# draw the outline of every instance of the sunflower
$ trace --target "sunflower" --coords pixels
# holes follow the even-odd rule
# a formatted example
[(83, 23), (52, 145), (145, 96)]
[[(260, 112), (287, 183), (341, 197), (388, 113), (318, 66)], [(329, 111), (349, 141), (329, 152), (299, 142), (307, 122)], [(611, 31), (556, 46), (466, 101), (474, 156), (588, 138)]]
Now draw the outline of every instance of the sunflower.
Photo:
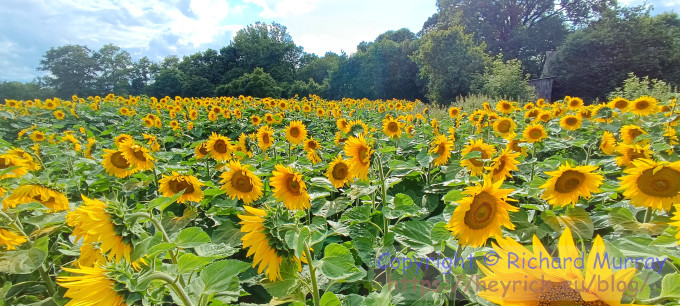
[(648, 96), (644, 96), (636, 99), (632, 102), (630, 107), (630, 111), (636, 115), (641, 116), (645, 116), (653, 114), (657, 112), (658, 105), (658, 101), (653, 97)]
[(40, 185), (23, 185), (15, 189), (12, 194), (5, 198), (3, 202), (3, 205), (5, 209), (18, 206), (17, 205), (36, 202), (40, 203), (52, 210), (56, 211), (69, 209), (69, 203), (67, 197), (60, 192)]
[(243, 201), (245, 204), (249, 204), (261, 198), (263, 194), (263, 184), (259, 178), (250, 170), (248, 165), (241, 165), (241, 163), (237, 161), (232, 161), (227, 166), (228, 170), (220, 175), (222, 179), (220, 183), (223, 184), (221, 188), (231, 199), (237, 198)]
[(604, 132), (600, 141), (600, 145), (599, 147), (601, 151), (605, 154), (610, 155), (614, 153), (616, 149), (616, 144), (617, 146), (616, 140), (611, 132), (605, 131)]
[(133, 141), (129, 141), (121, 144), (119, 150), (125, 159), (135, 168), (139, 170), (148, 170), (154, 167), (153, 157), (149, 154), (149, 150), (145, 148), (140, 146)]
[(364, 136), (368, 133), (369, 129), (368, 125), (361, 120), (354, 120), (350, 121), (346, 130), (345, 133), (350, 134), (352, 134), (356, 136), (360, 135), (364, 135)]
[(434, 161), (435, 166), (446, 165), (451, 155), (451, 150), (453, 146), (453, 142), (448, 139), (446, 135), (439, 135), (431, 142), (430, 147), (429, 153), (434, 154), (438, 154)]
[(91, 266), (97, 263), (105, 263), (105, 257), (103, 256), (97, 243), (83, 243), (80, 248), (80, 254), (76, 263), (77, 266)]
[(250, 118), (252, 125), (257, 126), (259, 126), (262, 122), (262, 120), (260, 116), (254, 115), (250, 117)]
[[(521, 279), (519, 286), (514, 286), (509, 290), (484, 290), (477, 295), (491, 302), (501, 305), (619, 305), (625, 290), (611, 290), (619, 283), (629, 284), (637, 271), (634, 267), (613, 272), (608, 265), (601, 265), (596, 261), (607, 256), (606, 248), (602, 238), (598, 234), (587, 257), (576, 248), (570, 228), (566, 226), (556, 246), (560, 256), (554, 259), (536, 236), (533, 237), (533, 248), (529, 250), (511, 237), (496, 237), (497, 244), (493, 244), (495, 257), (494, 264), (487, 267), (479, 266), (482, 271), (486, 276), (479, 281), (486, 284), (493, 283), (508, 284), (515, 283)], [(589, 285), (597, 282), (606, 282), (607, 288)], [(583, 257), (582, 270), (575, 261)], [(564, 265), (549, 264), (564, 262)], [(517, 265), (518, 261), (527, 265)], [(569, 263), (568, 258), (574, 261)]]
[(76, 269), (68, 268), (63, 268), (66, 272), (80, 274), (80, 276), (57, 276), (57, 285), (68, 289), (63, 297), (72, 299), (65, 305), (69, 306), (74, 305), (125, 305), (125, 297), (119, 294), (113, 289), (117, 287), (115, 278), (108, 276), (110, 271), (96, 264), (91, 267), (82, 266)]
[(34, 161), (33, 157), (29, 154), (23, 150), (18, 148), (13, 148), (9, 150), (8, 149), (7, 153), (15, 156), (25, 161), (27, 167), (29, 171), (36, 171), (40, 169), (40, 165)]
[(230, 159), (234, 149), (230, 139), (229, 138), (213, 132), (206, 144), (207, 150), (211, 157), (218, 161), (224, 161)]
[(304, 150), (308, 152), (314, 152), (319, 149), (321, 148), (321, 147), (318, 141), (312, 138), (310, 138), (304, 141)]
[(194, 152), (196, 159), (199, 160), (209, 154), (208, 150), (207, 149), (206, 142), (203, 142), (201, 143), (195, 147)]
[(621, 97), (617, 97), (610, 101), (607, 105), (609, 108), (613, 109), (617, 109), (624, 113), (628, 110), (631, 103), (630, 101)]
[(273, 137), (273, 133), (274, 133), (273, 129), (267, 125), (263, 125), (265, 126), (262, 126), (258, 129), (257, 134), (258, 146), (265, 152), (268, 148), (272, 146), (274, 141)]
[(124, 156), (122, 151), (118, 150), (102, 149), (105, 153), (103, 156), (102, 164), (104, 167), (107, 174), (115, 176), (119, 178), (124, 178), (136, 172), (136, 169), (131, 169), (131, 165), (132, 166)]
[(566, 165), (561, 165), (557, 170), (549, 172), (544, 172), (551, 177), (539, 188), (544, 190), (542, 196), (549, 204), (560, 207), (570, 204), (573, 207), (580, 197), (587, 199), (591, 197), (591, 193), (598, 192), (599, 188), (602, 184), (604, 179), (602, 175), (595, 173), (597, 166), (592, 165), (588, 165), (572, 167), (568, 162)]
[(448, 109), (448, 113), (451, 118), (457, 118), (460, 116), (461, 112), (461, 108), (459, 107), (451, 107)]
[(626, 167), (631, 166), (633, 161), (640, 158), (649, 159), (654, 154), (649, 148), (649, 143), (643, 146), (637, 145), (620, 144), (616, 147), (616, 151), (621, 155), (615, 158), (616, 163), (621, 167)]
[[(121, 219), (114, 214), (110, 213), (111, 208), (105, 203), (96, 199), (89, 199), (82, 194), (83, 204), (66, 215), (66, 224), (74, 228), (71, 236), (75, 236), (75, 242), (82, 238), (84, 243), (100, 243), (100, 251), (104, 254), (108, 253), (109, 260), (115, 258), (116, 262), (124, 259), (130, 263), (132, 235), (121, 236), (122, 230), (118, 227), (124, 227)], [(114, 223), (114, 220), (122, 222)]]
[(515, 110), (514, 107), (511, 102), (510, 102), (506, 100), (500, 100), (496, 105), (496, 110), (500, 112), (505, 115), (512, 113)]
[(310, 207), (310, 197), (307, 191), (307, 187), (300, 172), (294, 172), (291, 168), (280, 165), (276, 165), (270, 184), (270, 185), (274, 190), (274, 197), (283, 203), (289, 210), (295, 210), (306, 209)]
[(40, 131), (33, 131), (30, 135), (31, 140), (35, 142), (41, 142), (45, 140), (46, 139), (44, 133)]
[(370, 158), (373, 152), (362, 135), (358, 137), (351, 136), (346, 140), (343, 148), (345, 155), (349, 156), (350, 172), (361, 180), (367, 180), (370, 166)]
[(53, 113), (54, 117), (58, 120), (63, 120), (65, 117), (65, 113), (63, 111), (59, 110), (58, 110), (54, 112)]
[(523, 132), (523, 140), (530, 143), (534, 143), (542, 141), (543, 139), (547, 137), (547, 134), (544, 127), (542, 125), (538, 124), (531, 124), (526, 127)]
[(26, 242), (27, 238), (24, 236), (15, 234), (12, 232), (2, 228), (0, 228), (0, 244), (4, 244), (6, 248), (6, 250), (13, 250), (18, 246)]
[(306, 158), (314, 165), (320, 162), (321, 162), (321, 158), (316, 151), (307, 151)]
[(300, 268), (300, 260), (294, 255), (294, 251), (288, 248), (287, 244), (278, 238), (278, 231), (277, 224), (284, 223), (291, 223), (295, 222), (288, 211), (277, 209), (259, 209), (248, 206), (244, 206), (246, 213), (242, 215), (237, 215), (241, 222), (241, 232), (246, 234), (241, 237), (244, 249), (248, 248), (247, 257), (253, 255), (253, 268), (259, 265), (258, 269), (258, 273), (265, 272), (269, 281), (273, 282), (283, 279), (280, 272), (280, 265), (285, 260), (296, 262)]
[(583, 122), (581, 117), (573, 115), (569, 115), (562, 117), (560, 120), (560, 126), (564, 129), (570, 131), (574, 131), (580, 128)]
[(509, 194), (514, 190), (510, 189), (500, 189), (503, 181), (492, 183), (490, 176), (485, 176), (483, 183), (468, 187), (461, 194), (469, 195), (458, 202), (459, 204), (454, 211), (446, 227), (452, 234), (458, 238), (460, 244), (475, 247), (484, 246), (488, 238), (493, 237), (499, 238), (503, 236), (501, 226), (503, 226), (511, 230), (515, 228), (510, 219), (508, 211), (516, 212), (520, 209), (507, 203)]
[(517, 165), (520, 163), (517, 159), (521, 153), (513, 152), (511, 148), (506, 148), (501, 154), (492, 160), (492, 164), (487, 168), (491, 173), (493, 180), (496, 181), (505, 180), (506, 177), (513, 177), (510, 173), (512, 171), (518, 171)]
[[(20, 177), (28, 173), (28, 165), (26, 160), (20, 158), (15, 155), (11, 154), (0, 154), (0, 179)], [(18, 167), (8, 171), (5, 170), (13, 167)]]
[[(470, 140), (470, 143), (465, 146), (461, 152), (461, 155), (464, 156), (469, 154), (474, 151), (481, 153), (481, 159), (488, 159), (496, 153), (496, 149), (491, 145), (484, 143), (483, 139), (479, 139), (477, 140)], [(459, 164), (471, 171), (470, 175), (475, 176), (482, 174), (484, 167), (484, 163), (478, 158), (470, 158), (466, 159), (462, 159)]]
[(383, 131), (386, 135), (387, 136), (391, 138), (400, 137), (402, 133), (400, 125), (398, 121), (393, 118), (385, 118), (383, 121)]
[(515, 131), (517, 127), (513, 119), (505, 117), (501, 117), (493, 123), (493, 127), (494, 131), (501, 135), (505, 139), (513, 138), (515, 134)]
[(648, 133), (639, 126), (635, 125), (626, 125), (621, 128), (620, 132), (620, 136), (624, 143), (627, 144), (633, 144), (637, 141), (634, 139), (641, 135), (646, 134)]
[(336, 126), (340, 132), (341, 131), (347, 133), (347, 129), (349, 125), (349, 123), (345, 118), (341, 118), (337, 120), (336, 121)]
[(307, 131), (305, 125), (300, 121), (291, 121), (288, 126), (285, 130), (286, 135), (286, 139), (288, 140), (291, 145), (297, 145), (301, 144), (307, 137)]
[(183, 203), (189, 201), (196, 202), (200, 202), (204, 196), (201, 188), (204, 184), (198, 180), (195, 176), (187, 175), (181, 175), (178, 173), (173, 171), (170, 176), (165, 176), (159, 180), (160, 187), (158, 191), (162, 192), (164, 197), (171, 197), (182, 191), (185, 191), (177, 200), (178, 203)]
[(572, 110), (579, 110), (582, 106), (583, 108), (584, 103), (582, 99), (577, 97), (572, 97), (567, 101), (566, 101), (569, 109)]
[(620, 178), (621, 182), (619, 191), (623, 191), (623, 196), (629, 199), (632, 205), (640, 207), (648, 207), (658, 210), (670, 211), (672, 205), (676, 204), (680, 204), (680, 160), (672, 163), (666, 162), (656, 162), (651, 159), (641, 158), (632, 162), (633, 167), (624, 170), (625, 176)]
[(348, 161), (344, 160), (340, 154), (328, 165), (328, 169), (326, 173), (326, 177), (331, 181), (335, 188), (340, 188), (353, 179), (352, 173), (349, 171), (350, 167)]
[(131, 135), (127, 134), (120, 134), (114, 138), (114, 142), (116, 146), (116, 147), (120, 147), (121, 144), (125, 142), (132, 141), (134, 141), (134, 139)]

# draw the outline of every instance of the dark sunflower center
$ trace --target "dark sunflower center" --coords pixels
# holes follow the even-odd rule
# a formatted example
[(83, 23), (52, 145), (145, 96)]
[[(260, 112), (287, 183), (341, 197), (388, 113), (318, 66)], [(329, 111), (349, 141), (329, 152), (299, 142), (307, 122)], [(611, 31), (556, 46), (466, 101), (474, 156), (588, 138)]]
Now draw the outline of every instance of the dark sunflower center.
[(638, 188), (644, 193), (651, 196), (662, 197), (672, 197), (677, 196), (680, 191), (680, 172), (670, 168), (665, 167), (654, 173), (654, 169), (648, 169), (642, 172), (637, 181)]
[(644, 158), (645, 156), (645, 154), (636, 150), (630, 150), (628, 155), (631, 162), (639, 158)]
[(16, 165), (9, 159), (7, 158), (0, 158), (0, 169), (6, 169)]
[[(476, 167), (481, 167), (483, 166), (483, 162), (477, 158), (472, 158), (468, 160)], [(477, 148), (478, 149), (474, 149), (470, 152), (479, 152), (482, 154), (482, 158), (484, 159), (488, 158), (488, 154), (487, 154), (483, 151), (481, 149)]]
[(625, 109), (628, 105), (629, 104), (625, 101), (623, 100), (619, 100), (614, 103), (615, 108), (620, 109)]
[(506, 103), (505, 102), (502, 106), (503, 109), (505, 110), (509, 110), (511, 109), (511, 105)]
[(578, 291), (570, 287), (568, 282), (546, 282), (541, 289), (538, 302), (538, 305), (543, 306), (575, 306), (579, 305), (606, 306), (607, 304), (601, 301), (584, 301)]
[(140, 149), (142, 148), (133, 148), (133, 150), (135, 158), (136, 158), (141, 161), (147, 161), (146, 157), (144, 156), (144, 152)]
[(290, 133), (291, 137), (296, 138), (298, 138), (299, 137), (301, 133), (298, 127), (293, 127), (290, 129)]
[(207, 155), (208, 153), (208, 151), (205, 145), (201, 145), (199, 148), (199, 152), (204, 155)]
[(364, 164), (366, 163), (366, 160), (368, 156), (368, 149), (365, 147), (363, 146), (358, 149), (358, 155), (360, 159), (360, 162)]
[(317, 148), (317, 143), (314, 141), (312, 141), (308, 143), (308, 145), (309, 149), (314, 150), (318, 149)]
[(252, 191), (254, 187), (252, 183), (250, 178), (247, 176), (245, 172), (241, 170), (241, 171), (236, 172), (232, 177), (231, 183), (232, 183), (233, 188), (241, 192), (247, 193)]
[(558, 178), (555, 184), (555, 191), (562, 193), (569, 193), (579, 188), (585, 179), (585, 174), (580, 172), (571, 170), (567, 170)]
[(120, 169), (126, 169), (130, 167), (130, 165), (128, 161), (124, 158), (121, 152), (117, 151), (111, 157), (111, 164)]
[(394, 133), (398, 131), (399, 129), (398, 124), (395, 122), (389, 122), (387, 127), (389, 131)]
[(441, 156), (441, 155), (445, 154), (446, 150), (446, 145), (444, 143), (440, 143), (438, 146), (437, 153), (438, 154)]
[(500, 173), (504, 170), (506, 164), (506, 160), (505, 158), (501, 158), (498, 163), (496, 168), (493, 170), (493, 174), (496, 175)]
[(532, 139), (537, 139), (541, 137), (542, 136), (542, 132), (538, 129), (532, 129), (529, 134)]
[(565, 123), (569, 126), (573, 126), (577, 124), (578, 122), (577, 118), (573, 117), (568, 117), (565, 121)]
[(493, 220), (497, 210), (496, 198), (486, 192), (482, 192), (474, 197), (473, 201), (470, 205), (470, 209), (466, 213), (464, 219), (464, 223), (469, 227), (474, 230), (486, 228)]
[(643, 134), (639, 129), (631, 129), (628, 134), (631, 139), (634, 139), (639, 136)]
[(538, 117), (538, 110), (531, 110), (529, 113), (529, 117), (534, 117), (534, 119), (537, 115)]
[(300, 184), (293, 175), (290, 175), (286, 178), (287, 182), (288, 191), (292, 194), (296, 196), (301, 194), (300, 189)]
[(265, 144), (268, 144), (270, 142), (270, 138), (268, 134), (263, 134), (262, 138), (262, 142)]
[(572, 107), (578, 107), (579, 105), (579, 101), (575, 100), (571, 100), (569, 104), (571, 108)]
[(643, 110), (647, 109), (650, 105), (648, 101), (640, 101), (636, 103), (635, 107), (639, 110)]
[(501, 133), (508, 133), (510, 130), (511, 123), (507, 120), (503, 120), (499, 122), (498, 127), (498, 131)]
[(221, 154), (224, 154), (228, 152), (228, 147), (225, 141), (221, 139), (218, 139), (214, 144), (214, 150)]
[(174, 193), (178, 193), (184, 190), (184, 194), (190, 194), (194, 192), (194, 188), (192, 184), (183, 180), (178, 179), (174, 179), (169, 181), (169, 186), (170, 190)]
[(346, 179), (348, 172), (348, 166), (344, 163), (339, 163), (334, 166), (334, 167), (332, 171), (332, 175), (334, 179), (338, 180), (342, 180)]

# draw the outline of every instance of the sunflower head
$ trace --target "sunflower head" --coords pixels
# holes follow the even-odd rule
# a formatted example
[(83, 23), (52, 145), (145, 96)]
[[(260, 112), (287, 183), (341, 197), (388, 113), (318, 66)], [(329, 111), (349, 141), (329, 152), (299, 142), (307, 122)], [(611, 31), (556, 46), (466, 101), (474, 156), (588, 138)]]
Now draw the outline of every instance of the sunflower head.
[(218, 161), (223, 161), (227, 160), (231, 158), (234, 151), (234, 148), (229, 138), (215, 133), (213, 132), (206, 144), (208, 152), (212, 158)]
[(613, 109), (617, 109), (623, 113), (624, 113), (628, 110), (631, 103), (630, 101), (626, 99), (621, 97), (618, 97), (613, 99), (606, 105), (610, 108)]
[(208, 152), (207, 148), (207, 144), (204, 142), (203, 142), (201, 143), (195, 147), (194, 152), (196, 159), (200, 160), (201, 159), (210, 153)]
[(500, 189), (503, 181), (492, 183), (490, 176), (485, 176), (483, 183), (471, 187), (467, 187), (463, 193), (468, 196), (459, 202), (446, 228), (450, 230), (452, 234), (458, 237), (460, 244), (475, 247), (483, 246), (489, 238), (493, 236), (498, 238), (503, 236), (501, 226), (505, 227), (512, 230), (514, 226), (510, 220), (509, 211), (518, 211), (519, 209), (507, 203), (509, 194), (514, 190), (510, 189)]
[(204, 184), (198, 180), (195, 176), (189, 175), (181, 175), (175, 171), (169, 176), (165, 176), (159, 180), (160, 187), (159, 190), (163, 195), (165, 197), (171, 197), (182, 191), (184, 192), (177, 200), (178, 203), (184, 203), (188, 201), (196, 202), (200, 202), (204, 196), (201, 188)]
[(430, 143), (431, 149), (430, 147), (429, 153), (437, 155), (434, 161), (435, 166), (445, 165), (448, 161), (451, 155), (451, 150), (453, 146), (453, 142), (445, 135), (439, 135)]
[(0, 228), (0, 245), (5, 245), (5, 250), (14, 250), (18, 246), (22, 244), (27, 241), (27, 237), (12, 232), (3, 228)]
[(154, 167), (154, 158), (149, 154), (149, 150), (137, 144), (133, 141), (125, 141), (119, 145), (119, 150), (125, 159), (135, 168), (139, 170), (148, 170)]
[(649, 143), (643, 146), (639, 145), (620, 144), (616, 147), (616, 151), (620, 154), (615, 160), (617, 164), (621, 167), (628, 167), (632, 165), (633, 161), (642, 158), (649, 158), (654, 154), (649, 148)]
[(29, 169), (27, 161), (12, 154), (0, 154), (0, 179), (19, 177), (23, 176), (27, 173)]
[(600, 146), (599, 146), (603, 153), (610, 155), (614, 153), (616, 149), (616, 144), (617, 146), (616, 140), (611, 132), (605, 130), (600, 141)]
[(671, 210), (672, 205), (680, 204), (680, 161), (671, 163), (665, 162), (655, 162), (654, 160), (646, 158), (642, 158), (632, 161), (632, 166), (623, 171), (626, 175), (621, 178), (620, 190), (627, 199), (630, 199), (630, 204), (640, 207), (648, 207), (658, 210), (664, 210), (667, 212)]
[(332, 182), (335, 188), (340, 188), (353, 179), (352, 173), (350, 171), (350, 164), (339, 155), (329, 164), (326, 174), (326, 177)]
[(574, 206), (580, 197), (587, 199), (591, 197), (591, 194), (598, 191), (604, 180), (603, 176), (595, 172), (598, 166), (588, 165), (572, 167), (568, 162), (564, 165), (561, 165), (556, 171), (546, 172), (551, 178), (539, 188), (544, 190), (542, 197), (547, 200), (549, 204), (561, 207), (570, 204)]
[(647, 133), (646, 131), (639, 126), (635, 125), (626, 125), (621, 128), (620, 134), (621, 138), (625, 144), (633, 144), (637, 142), (636, 139), (637, 137)]
[(50, 209), (56, 211), (69, 209), (69, 202), (66, 196), (62, 193), (54, 189), (40, 185), (28, 184), (16, 188), (12, 193), (3, 200), (3, 205), (5, 209), (19, 205), (34, 202), (40, 203)]
[(383, 131), (385, 135), (391, 138), (400, 137), (402, 132), (400, 124), (396, 119), (392, 118), (387, 118), (383, 120)]
[(648, 96), (644, 96), (636, 99), (631, 103), (630, 107), (630, 111), (636, 115), (641, 116), (645, 116), (655, 114), (657, 111), (658, 106), (658, 102), (656, 98)]
[(237, 161), (233, 161), (228, 164), (228, 170), (220, 176), (222, 185), (221, 189), (225, 191), (228, 196), (233, 199), (237, 198), (241, 200), (246, 204), (249, 204), (261, 198), (263, 194), (263, 184), (259, 178), (254, 174), (248, 165), (241, 165), (241, 163)]
[(564, 129), (570, 131), (574, 131), (580, 128), (582, 124), (583, 120), (580, 116), (570, 115), (569, 115), (562, 117), (560, 120), (560, 126)]
[(506, 148), (501, 154), (492, 160), (491, 166), (487, 168), (490, 172), (494, 181), (504, 180), (508, 177), (513, 177), (510, 173), (512, 171), (516, 171), (518, 170), (517, 166), (520, 162), (516, 159), (520, 156), (520, 153), (515, 152), (510, 148)]
[(307, 187), (301, 174), (292, 170), (292, 168), (278, 164), (275, 168), (270, 184), (273, 189), (275, 198), (283, 202), (286, 207), (291, 210), (295, 210), (306, 209), (310, 207), (310, 197), (307, 191)]
[(523, 132), (523, 140), (527, 142), (532, 143), (541, 142), (543, 139), (547, 137), (547, 133), (542, 125), (538, 124), (531, 124), (526, 127)]
[(368, 173), (370, 166), (370, 159), (373, 152), (369, 146), (365, 138), (361, 135), (358, 137), (350, 136), (345, 142), (343, 149), (344, 153), (350, 157), (350, 172), (352, 173), (361, 180), (366, 180), (368, 177)]
[(495, 132), (499, 134), (504, 138), (508, 139), (514, 137), (517, 126), (512, 118), (504, 117), (500, 117), (493, 123), (493, 127)]
[[(481, 152), (481, 159), (489, 159), (496, 153), (496, 149), (492, 145), (484, 143), (483, 139), (479, 139), (477, 140), (470, 140), (470, 143), (465, 146), (461, 152), (462, 156), (468, 155), (472, 152)], [(484, 167), (484, 162), (476, 157), (474, 158), (462, 159), (460, 162), (461, 166), (465, 167), (470, 170), (472, 176), (477, 176), (483, 173)]]
[(286, 139), (293, 145), (297, 145), (301, 144), (307, 137), (307, 131), (305, 125), (300, 121), (291, 121), (289, 125), (285, 130), (286, 134)]
[(78, 268), (63, 268), (64, 271), (76, 275), (60, 276), (57, 277), (57, 284), (62, 287), (67, 289), (63, 297), (70, 298), (68, 305), (93, 305), (97, 304), (108, 305), (121, 305), (141, 303), (141, 293), (132, 291), (132, 284), (124, 280), (129, 280), (137, 278), (133, 271), (126, 265), (113, 262), (104, 262), (100, 263), (95, 263), (91, 266), (81, 266)]
[(274, 132), (272, 128), (267, 125), (263, 125), (265, 126), (262, 126), (258, 129), (257, 134), (258, 146), (264, 151), (265, 151), (270, 147), (272, 146), (274, 142), (273, 135)]

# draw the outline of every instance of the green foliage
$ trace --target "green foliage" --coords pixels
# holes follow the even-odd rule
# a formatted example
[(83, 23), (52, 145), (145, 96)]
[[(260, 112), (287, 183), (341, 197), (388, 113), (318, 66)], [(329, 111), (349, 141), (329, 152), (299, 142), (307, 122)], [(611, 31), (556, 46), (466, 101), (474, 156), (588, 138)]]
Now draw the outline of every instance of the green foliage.
[(553, 74), (556, 78), (556, 86), (553, 96), (560, 97), (569, 94), (587, 99), (604, 98), (622, 84), (630, 72), (640, 76), (648, 76), (653, 79), (660, 79), (672, 84), (680, 84), (680, 71), (675, 68), (680, 66), (680, 43), (677, 39), (680, 35), (679, 19), (677, 15), (667, 14), (651, 17), (647, 12), (633, 11), (623, 11), (619, 12), (609, 12), (603, 15), (602, 19), (585, 28), (570, 35), (563, 45), (558, 48), (555, 61), (551, 63)]
[(494, 100), (503, 99), (508, 99), (518, 101), (522, 101), (535, 100), (536, 96), (535, 89), (527, 84), (529, 75), (523, 75), (522, 64), (519, 60), (515, 59), (504, 62), (499, 55), (487, 68), (480, 82), (481, 87), (479, 91), (485, 95), (496, 98)]
[(484, 52), (485, 45), (475, 43), (471, 35), (463, 33), (463, 27), (453, 27), (445, 30), (435, 30), (427, 33), (421, 40), (419, 50), (414, 54), (414, 59), (420, 68), (420, 76), (427, 81), (427, 97), (433, 102), (445, 104), (450, 104), (457, 96), (469, 94), (474, 80), (483, 73), (487, 57)]
[(236, 96), (240, 95), (258, 97), (280, 97), (282, 90), (275, 79), (261, 68), (257, 68), (251, 73), (247, 73), (228, 84), (219, 86), (215, 90), (215, 95), (220, 96)]
[(661, 100), (669, 100), (678, 97), (678, 88), (672, 86), (661, 80), (655, 79), (649, 79), (649, 76), (639, 78), (632, 73), (628, 73), (628, 78), (623, 81), (623, 87), (618, 87), (608, 95), (608, 99), (611, 100), (617, 97), (622, 97), (626, 99), (632, 100), (645, 95), (654, 97)]

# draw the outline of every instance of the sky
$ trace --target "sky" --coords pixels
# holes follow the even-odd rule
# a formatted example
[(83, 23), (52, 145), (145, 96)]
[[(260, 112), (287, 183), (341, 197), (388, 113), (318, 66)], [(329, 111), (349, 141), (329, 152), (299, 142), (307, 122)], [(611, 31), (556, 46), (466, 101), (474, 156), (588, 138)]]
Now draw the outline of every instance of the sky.
[[(436, 12), (436, 0), (80, 0), (1, 0), (0, 8), (0, 81), (18, 81), (27, 82), (42, 74), (36, 70), (42, 57), (49, 48), (72, 44), (85, 45), (91, 49), (97, 50), (106, 43), (112, 43), (128, 51), (135, 60), (145, 56), (156, 62), (169, 55), (186, 56), (210, 48), (218, 50), (227, 45), (238, 30), (257, 21), (276, 22), (285, 26), (296, 44), (303, 47), (304, 51), (322, 56), (328, 51), (354, 53), (358, 44), (363, 41), (373, 41), (378, 35), (387, 31), (407, 28), (417, 33), (429, 16)], [(680, 0), (656, 0), (647, 2), (655, 6), (655, 13), (672, 10), (680, 13)], [(631, 5), (643, 3), (639, 0), (619, 0), (620, 3)]]

